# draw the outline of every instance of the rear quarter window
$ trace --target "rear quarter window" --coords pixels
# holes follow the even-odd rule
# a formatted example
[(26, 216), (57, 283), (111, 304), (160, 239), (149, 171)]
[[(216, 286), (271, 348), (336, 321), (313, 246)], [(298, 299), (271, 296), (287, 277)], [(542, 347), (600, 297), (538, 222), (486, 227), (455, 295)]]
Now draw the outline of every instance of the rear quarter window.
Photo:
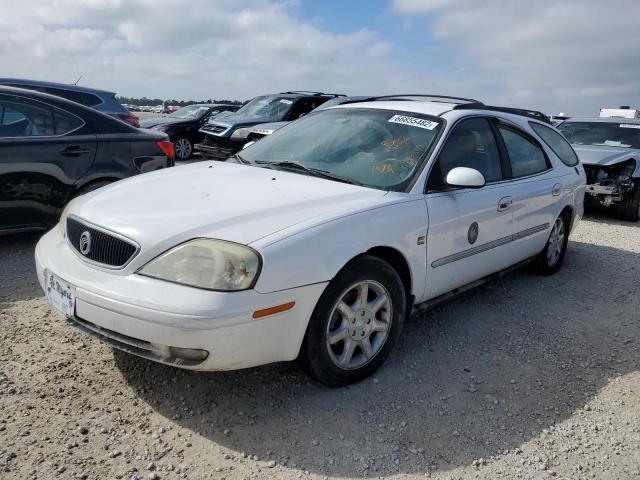
[(578, 164), (578, 158), (575, 152), (567, 140), (560, 134), (554, 130), (541, 124), (530, 122), (531, 127), (544, 142), (560, 159), (566, 166), (574, 166)]

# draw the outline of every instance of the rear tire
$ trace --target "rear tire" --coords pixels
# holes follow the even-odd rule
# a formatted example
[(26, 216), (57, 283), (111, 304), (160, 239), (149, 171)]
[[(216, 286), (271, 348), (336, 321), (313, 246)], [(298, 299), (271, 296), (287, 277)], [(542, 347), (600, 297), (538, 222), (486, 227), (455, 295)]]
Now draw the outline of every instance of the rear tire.
[(372, 374), (382, 365), (393, 348), (401, 331), (406, 309), (406, 299), (403, 284), (398, 274), (389, 264), (374, 256), (363, 255), (350, 262), (329, 284), (318, 301), (310, 320), (300, 353), (299, 360), (305, 370), (318, 381), (330, 387), (344, 386), (361, 380)]
[(640, 219), (640, 178), (635, 183), (634, 188), (624, 194), (622, 203), (618, 205), (618, 214), (621, 219), (626, 221), (635, 222)]
[(563, 211), (554, 223), (545, 247), (535, 258), (532, 265), (532, 271), (537, 274), (547, 276), (556, 273), (560, 268), (563, 262), (567, 247), (569, 232), (569, 214)]

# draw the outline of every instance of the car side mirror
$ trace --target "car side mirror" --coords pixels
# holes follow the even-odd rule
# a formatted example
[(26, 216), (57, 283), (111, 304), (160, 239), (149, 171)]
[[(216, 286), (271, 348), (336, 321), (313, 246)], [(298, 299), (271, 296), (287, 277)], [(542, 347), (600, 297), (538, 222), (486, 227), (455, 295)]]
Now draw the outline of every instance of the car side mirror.
[(446, 184), (453, 187), (472, 188), (481, 188), (486, 184), (485, 179), (481, 172), (475, 169), (466, 167), (456, 167), (449, 171), (445, 179)]
[(256, 143), (256, 141), (252, 141), (245, 143), (242, 148), (242, 150), (243, 150), (252, 145)]

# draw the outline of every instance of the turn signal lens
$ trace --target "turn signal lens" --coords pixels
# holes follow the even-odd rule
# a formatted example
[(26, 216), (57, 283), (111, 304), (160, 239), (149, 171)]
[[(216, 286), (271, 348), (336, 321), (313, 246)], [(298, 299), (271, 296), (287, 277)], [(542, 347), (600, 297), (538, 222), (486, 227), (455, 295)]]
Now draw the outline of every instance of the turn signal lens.
[(264, 317), (278, 313), (283, 313), (281, 312), (287, 311), (293, 308), (296, 302), (290, 302), (288, 303), (256, 311), (253, 314), (253, 318), (255, 319)]

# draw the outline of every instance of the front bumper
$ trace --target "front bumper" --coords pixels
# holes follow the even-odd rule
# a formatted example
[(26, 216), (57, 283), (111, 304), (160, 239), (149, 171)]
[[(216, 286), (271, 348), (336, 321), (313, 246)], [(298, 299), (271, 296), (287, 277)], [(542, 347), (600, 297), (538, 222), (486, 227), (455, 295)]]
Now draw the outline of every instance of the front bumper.
[[(44, 287), (45, 268), (76, 287), (76, 300), (74, 316), (70, 321), (85, 332), (97, 337), (115, 347), (158, 362), (194, 370), (228, 370), (244, 368), (280, 361), (289, 361), (297, 357), (309, 319), (327, 283), (305, 286), (262, 295), (254, 290), (238, 292), (215, 292), (187, 287), (133, 274), (126, 275), (89, 265), (74, 254), (57, 227), (45, 234), (36, 247), (35, 258), (39, 283)], [(207, 351), (206, 359), (186, 361), (174, 355), (169, 348)], [(288, 303), (295, 302), (293, 309), (258, 319), (253, 318), (254, 311)]]
[(205, 135), (205, 139), (200, 143), (194, 145), (195, 150), (199, 151), (204, 159), (217, 160), (225, 160), (236, 153), (239, 152), (247, 141), (247, 139), (237, 140), (233, 140), (227, 137), (219, 137), (211, 135)]

